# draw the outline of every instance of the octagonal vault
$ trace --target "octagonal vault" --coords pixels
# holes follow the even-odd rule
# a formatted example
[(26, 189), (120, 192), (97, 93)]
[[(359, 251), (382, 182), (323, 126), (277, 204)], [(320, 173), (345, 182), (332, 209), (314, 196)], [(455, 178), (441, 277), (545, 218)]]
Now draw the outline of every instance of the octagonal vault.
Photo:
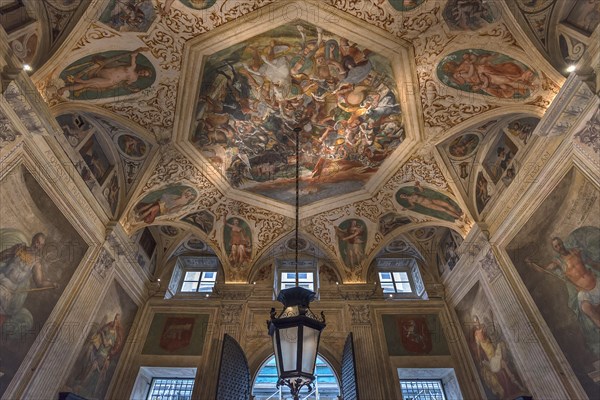
[[(337, 23), (325, 18), (309, 20), (285, 18), (283, 6), (280, 19), (275, 8), (266, 22), (271, 29), (256, 29), (266, 26), (255, 18), (250, 26), (241, 25), (227, 32), (190, 44), (187, 49), (180, 94), (176, 134), (179, 143), (200, 153), (216, 173), (211, 175), (228, 187), (260, 195), (289, 204), (294, 203), (296, 127), (300, 128), (300, 185), (303, 205), (317, 201), (364, 190), (365, 184), (387, 175), (384, 171), (398, 165), (402, 147), (416, 139), (419, 126), (406, 118), (407, 108), (415, 111), (416, 102), (407, 100), (413, 82), (409, 51), (403, 46), (371, 31), (361, 33), (339, 14)], [(198, 82), (198, 75), (202, 78), (194, 97), (189, 96), (191, 82)]]

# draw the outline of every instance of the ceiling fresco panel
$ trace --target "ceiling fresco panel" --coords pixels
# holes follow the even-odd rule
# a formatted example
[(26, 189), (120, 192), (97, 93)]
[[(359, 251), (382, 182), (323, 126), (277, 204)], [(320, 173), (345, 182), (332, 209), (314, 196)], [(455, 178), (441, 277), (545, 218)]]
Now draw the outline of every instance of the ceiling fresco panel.
[(232, 186), (292, 204), (294, 198), (296, 127), (300, 128), (300, 170), (303, 204), (361, 189), (389, 155), (404, 141), (405, 135), (397, 85), (390, 62), (380, 55), (351, 41), (307, 23), (298, 21), (280, 27), (215, 53), (206, 59), (196, 111), (194, 132), (190, 133), (192, 142)]

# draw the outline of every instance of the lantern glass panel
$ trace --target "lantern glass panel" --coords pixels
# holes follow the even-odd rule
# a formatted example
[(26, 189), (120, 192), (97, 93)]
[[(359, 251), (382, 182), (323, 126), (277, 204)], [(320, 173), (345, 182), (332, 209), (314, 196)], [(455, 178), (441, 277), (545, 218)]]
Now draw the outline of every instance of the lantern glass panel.
[(294, 326), (289, 328), (279, 329), (281, 352), (282, 353), (283, 371), (293, 371), (297, 369), (297, 362), (298, 340), (298, 327)]
[(276, 365), (277, 367), (278, 375), (281, 375), (282, 370), (281, 370), (279, 349), (277, 344), (277, 340), (278, 332), (275, 332), (272, 336), (274, 352), (275, 354)]
[(302, 372), (307, 373), (312, 375), (314, 371), (320, 332), (316, 329), (311, 328), (305, 325), (303, 328), (302, 368)]

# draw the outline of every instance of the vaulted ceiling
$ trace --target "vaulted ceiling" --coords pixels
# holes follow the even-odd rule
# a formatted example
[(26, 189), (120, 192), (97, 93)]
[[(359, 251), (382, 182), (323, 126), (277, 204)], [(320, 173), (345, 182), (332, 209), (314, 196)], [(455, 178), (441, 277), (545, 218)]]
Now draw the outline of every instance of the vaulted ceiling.
[[(15, 54), (35, 67), (32, 78), (61, 128), (55, 137), (78, 173), (78, 182), (110, 220), (120, 223), (131, 236), (148, 225), (162, 247), (160, 267), (176, 254), (213, 252), (220, 258), (228, 281), (251, 282), (273, 258), (294, 251), (289, 242), (294, 229), (295, 145), (300, 140), (300, 231), (306, 246), (301, 251), (327, 261), (335, 278), (347, 282), (366, 282), (373, 258), (384, 256), (414, 257), (428, 270), (433, 279), (450, 267), (453, 250), (476, 222), (483, 220), (522, 169), (536, 136), (536, 125), (564, 82), (564, 67), (577, 61), (598, 21), (598, 1), (572, 2), (541, 0), (512, 0), (507, 2), (416, 0), (239, 1), (235, 0), (95, 0), (90, 3), (73, 0), (43, 0), (0, 9)], [(241, 229), (249, 240), (245, 261), (230, 258), (231, 234)], [(362, 248), (360, 257), (351, 254), (354, 244)]]

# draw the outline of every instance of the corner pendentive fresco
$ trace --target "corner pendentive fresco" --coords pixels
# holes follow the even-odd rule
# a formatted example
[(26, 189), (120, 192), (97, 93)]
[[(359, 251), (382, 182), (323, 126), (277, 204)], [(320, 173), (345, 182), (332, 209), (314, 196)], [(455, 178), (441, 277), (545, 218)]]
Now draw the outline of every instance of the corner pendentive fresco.
[(91, 328), (88, 332), (82, 348), (76, 360), (66, 381), (64, 390), (72, 392), (87, 399), (104, 399), (126, 342), (127, 337), (132, 326), (137, 310), (137, 306), (117, 282), (113, 281), (93, 320)]
[(300, 127), (300, 149), (301, 201), (305, 204), (360, 189), (405, 138), (397, 86), (389, 60), (370, 50), (348, 40), (309, 24), (299, 21), (296, 25), (285, 25), (218, 52), (206, 59), (196, 112), (195, 130), (191, 137), (193, 143), (232, 186), (290, 203), (294, 202), (296, 128)]
[(577, 170), (573, 168), (561, 181), (535, 212), (507, 247), (507, 252), (536, 305), (582, 386), (590, 398), (600, 398), (600, 279), (600, 190)]
[(29, 172), (23, 167), (13, 169), (0, 183), (0, 326), (2, 333), (0, 337), (0, 396), (4, 393), (35, 340), (42, 331), (43, 327), (66, 287), (87, 249), (86, 244)]
[(509, 400), (528, 395), (527, 391), (515, 367), (512, 355), (507, 345), (499, 325), (494, 320), (494, 314), (481, 286), (477, 282), (459, 303), (456, 307), (457, 314), (479, 377), (485, 391), (486, 398), (492, 400)]

